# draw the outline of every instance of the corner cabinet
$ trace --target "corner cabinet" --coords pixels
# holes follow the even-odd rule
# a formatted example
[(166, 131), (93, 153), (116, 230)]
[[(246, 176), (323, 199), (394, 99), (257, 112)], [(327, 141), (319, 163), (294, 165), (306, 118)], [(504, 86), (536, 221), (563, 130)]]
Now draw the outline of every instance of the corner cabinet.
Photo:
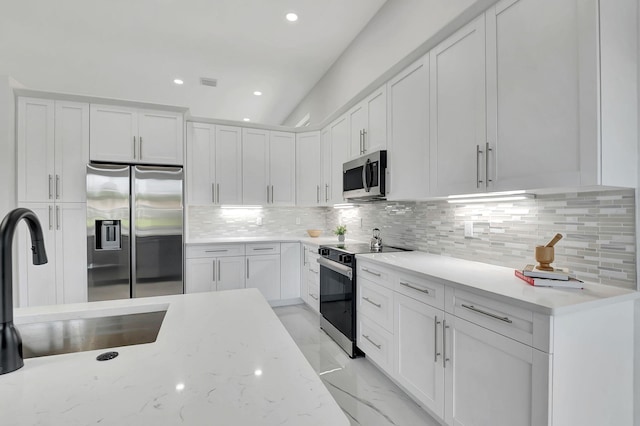
[(121, 106), (103, 105), (92, 104), (90, 111), (91, 120), (90, 153), (90, 159), (94, 161), (109, 161), (121, 163), (154, 164), (183, 165), (183, 117), (182, 113), (141, 109)]

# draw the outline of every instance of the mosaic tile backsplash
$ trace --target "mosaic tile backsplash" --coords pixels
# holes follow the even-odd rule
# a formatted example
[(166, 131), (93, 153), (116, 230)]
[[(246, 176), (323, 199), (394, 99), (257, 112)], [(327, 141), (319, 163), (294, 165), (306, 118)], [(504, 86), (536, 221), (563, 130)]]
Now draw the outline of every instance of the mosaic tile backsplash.
[[(635, 205), (634, 189), (596, 192), (539, 195), (534, 199), (520, 201), (479, 204), (449, 204), (445, 201), (415, 202), (377, 202), (350, 209), (316, 208), (266, 208), (259, 210), (241, 210), (231, 213), (217, 207), (189, 207), (189, 236), (200, 238), (235, 236), (307, 235), (305, 230), (311, 228), (323, 229), (326, 237), (339, 224), (347, 224), (347, 239), (368, 241), (373, 227), (380, 228), (384, 244), (401, 246), (430, 253), (516, 268), (535, 262), (533, 254), (535, 245), (544, 245), (558, 232), (565, 237), (556, 245), (554, 266), (569, 267), (580, 279), (633, 289), (636, 289)], [(473, 237), (464, 237), (465, 222), (473, 222)], [(257, 217), (262, 217), (263, 225), (257, 225)]]

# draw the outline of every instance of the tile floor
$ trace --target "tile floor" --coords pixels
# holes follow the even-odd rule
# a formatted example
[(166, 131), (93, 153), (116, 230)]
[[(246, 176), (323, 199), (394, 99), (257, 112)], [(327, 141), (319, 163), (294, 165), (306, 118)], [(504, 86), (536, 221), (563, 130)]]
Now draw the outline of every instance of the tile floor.
[(325, 385), (351, 421), (351, 425), (382, 426), (390, 425), (407, 426), (437, 426), (441, 424), (426, 413), (400, 389), (364, 357), (350, 359), (342, 349), (319, 328), (319, 316), (312, 309), (305, 305), (290, 306), (274, 308), (274, 310), (306, 358), (322, 379)]

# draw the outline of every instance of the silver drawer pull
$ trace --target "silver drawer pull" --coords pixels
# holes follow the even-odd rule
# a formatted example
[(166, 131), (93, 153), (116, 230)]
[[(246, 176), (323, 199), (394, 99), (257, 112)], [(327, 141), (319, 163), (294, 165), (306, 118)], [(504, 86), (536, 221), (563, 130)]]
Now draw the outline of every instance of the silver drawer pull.
[(208, 253), (212, 253), (225, 252), (229, 251), (226, 249), (220, 249), (216, 250), (207, 250), (204, 252)]
[(372, 341), (368, 335), (364, 335), (363, 333), (363, 337), (379, 349), (381, 349), (382, 344), (376, 344), (373, 340)]
[(313, 270), (314, 269), (310, 269), (309, 268), (310, 272), (316, 273), (314, 274), (319, 274), (319, 271)]
[(310, 297), (311, 297), (315, 300), (317, 301), (318, 299), (318, 297), (311, 293), (309, 293)]
[(264, 248), (252, 248), (253, 251), (259, 251), (270, 250), (274, 250), (274, 248), (272, 247), (268, 247)]
[(512, 319), (511, 321), (508, 317), (502, 317), (492, 313), (484, 311), (475, 307), (472, 305), (468, 305), (462, 304), (461, 306), (472, 311), (497, 319), (504, 322), (511, 323), (512, 323)]
[(381, 308), (382, 305), (374, 302), (370, 299), (367, 297), (363, 297), (363, 301), (364, 300), (375, 306), (379, 308)]
[(374, 272), (368, 269), (363, 267), (362, 270), (363, 271), (379, 277), (381, 277), (381, 274), (376, 272)]
[(428, 289), (424, 289), (417, 287), (414, 286), (406, 282), (404, 282), (400, 281), (400, 284), (407, 287), (424, 293), (428, 294), (430, 293)]

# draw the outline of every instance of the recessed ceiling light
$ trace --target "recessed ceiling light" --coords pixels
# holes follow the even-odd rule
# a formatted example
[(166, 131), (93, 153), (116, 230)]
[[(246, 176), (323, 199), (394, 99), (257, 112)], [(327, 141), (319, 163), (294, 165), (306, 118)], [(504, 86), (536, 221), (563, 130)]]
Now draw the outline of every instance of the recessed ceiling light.
[(290, 12), (286, 14), (286, 19), (291, 22), (294, 22), (298, 20), (298, 16), (296, 13)]
[(256, 96), (261, 96), (262, 94), (262, 92), (260, 91), (255, 91), (252, 93)]
[(174, 79), (174, 83), (177, 85), (180, 85), (184, 84), (184, 81), (180, 79)]
[(250, 118), (243, 118), (243, 121), (248, 122), (250, 121)]

